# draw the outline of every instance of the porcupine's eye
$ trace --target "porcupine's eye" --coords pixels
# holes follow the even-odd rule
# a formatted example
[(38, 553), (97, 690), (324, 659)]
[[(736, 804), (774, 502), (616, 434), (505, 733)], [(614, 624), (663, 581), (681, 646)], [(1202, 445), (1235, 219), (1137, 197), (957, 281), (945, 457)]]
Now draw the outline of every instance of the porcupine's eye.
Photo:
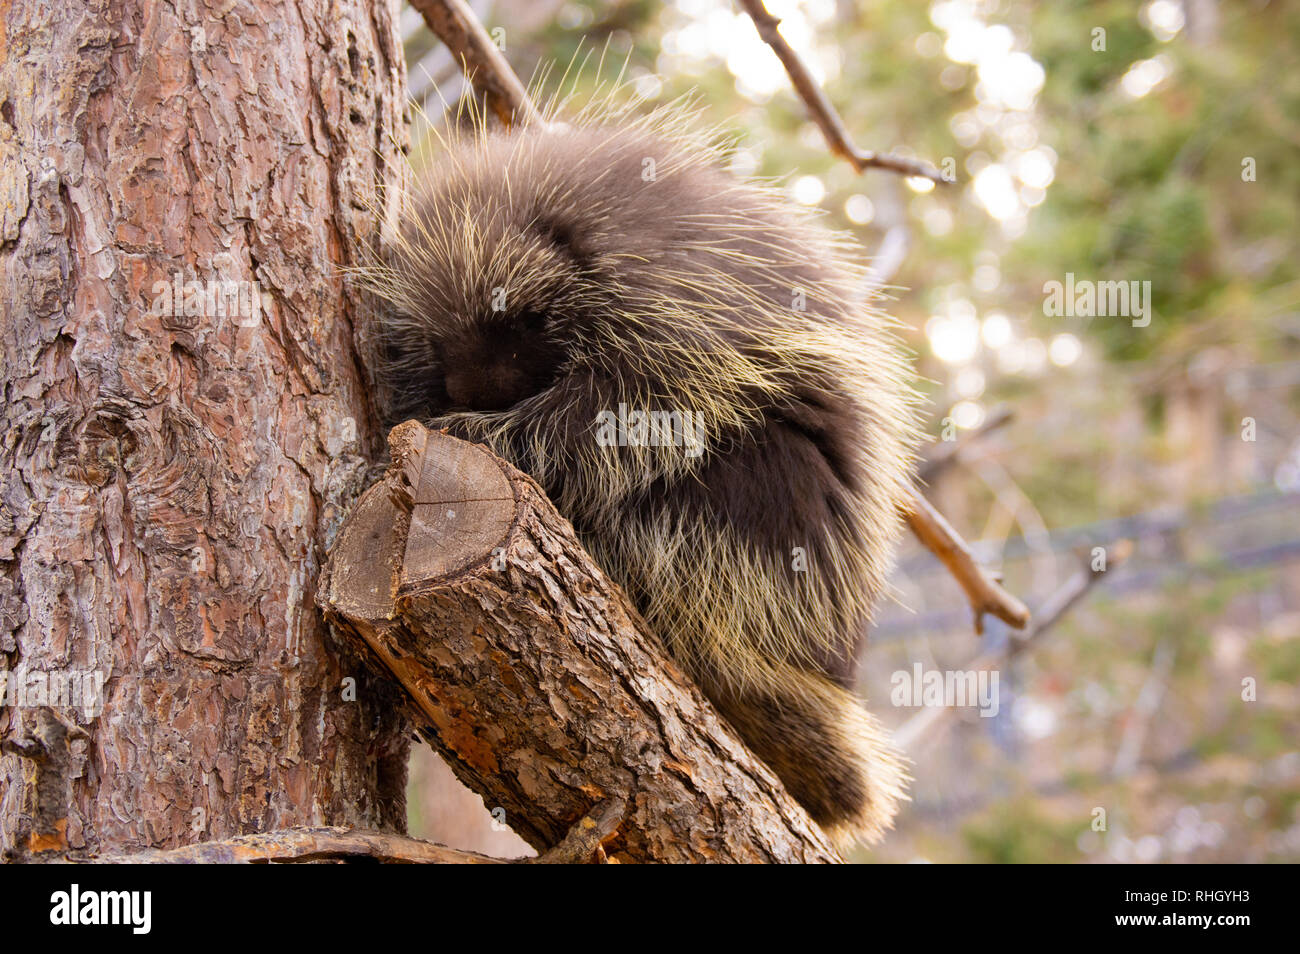
[(535, 310), (528, 310), (511, 316), (486, 320), (472, 332), (444, 345), (445, 389), (454, 406), (479, 411), (491, 411), (509, 408), (549, 387), (555, 380), (565, 356), (564, 348), (549, 331), (546, 313)]

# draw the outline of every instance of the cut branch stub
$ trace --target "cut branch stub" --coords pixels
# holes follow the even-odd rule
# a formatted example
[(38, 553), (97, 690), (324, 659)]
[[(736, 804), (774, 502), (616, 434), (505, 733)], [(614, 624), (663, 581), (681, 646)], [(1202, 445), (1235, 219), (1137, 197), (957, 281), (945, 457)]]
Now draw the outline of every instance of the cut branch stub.
[(748, 752), (709, 703), (669, 658), (620, 589), (605, 577), (534, 482), (485, 449), (406, 421), (390, 434), (394, 462), (383, 480), (366, 492), (341, 532), (320, 587), (322, 609), (339, 628), (360, 640), (404, 688), (415, 721), (461, 779), (526, 840), (542, 851), (559, 844), (577, 821), (606, 799), (627, 802), (622, 822), (604, 841), (606, 856), (618, 861), (839, 861), (828, 840), (764, 764)]
[(514, 518), (515, 498), (508, 479), (496, 461), (486, 454), (433, 454), (425, 454), (421, 480), (416, 490), (401, 579), (403, 591), (418, 589), (426, 583), (446, 578), (491, 554), (503, 545)]

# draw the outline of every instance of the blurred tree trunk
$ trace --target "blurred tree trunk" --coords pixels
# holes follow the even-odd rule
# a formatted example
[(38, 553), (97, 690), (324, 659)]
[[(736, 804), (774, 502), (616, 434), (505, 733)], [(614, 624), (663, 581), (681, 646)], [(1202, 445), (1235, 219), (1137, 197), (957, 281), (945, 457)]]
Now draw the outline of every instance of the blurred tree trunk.
[(1237, 431), (1224, 432), (1225, 411), (1224, 372), (1227, 357), (1221, 352), (1207, 351), (1201, 355), (1191, 367), (1180, 372), (1165, 388), (1165, 435), (1171, 460), (1169, 490), (1172, 500), (1185, 502), (1200, 496), (1222, 494), (1230, 489), (1228, 441), (1241, 442)]
[[(337, 273), (373, 235), (368, 207), (405, 139), (403, 59), (389, 0), (240, 0), (210, 5), (132, 0), (14, 0), (0, 23), (0, 250), (7, 294), (0, 315), (0, 663), (10, 694), (0, 712), (0, 852), (9, 859), (166, 847), (289, 826), (326, 824), (404, 830), (407, 731), (382, 682), (336, 651), (311, 602), (324, 551), (378, 447), (362, 354), (367, 315)], [(82, 692), (70, 706), (55, 687)]]

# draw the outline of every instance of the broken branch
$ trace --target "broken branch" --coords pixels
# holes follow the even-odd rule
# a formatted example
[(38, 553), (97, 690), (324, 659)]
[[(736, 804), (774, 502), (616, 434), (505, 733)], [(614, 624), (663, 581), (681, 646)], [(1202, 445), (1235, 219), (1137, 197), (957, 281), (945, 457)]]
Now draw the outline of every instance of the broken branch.
[(941, 561), (963, 589), (973, 610), (976, 634), (983, 634), (983, 615), (990, 614), (1018, 629), (1023, 629), (1029, 621), (1030, 611), (1021, 601), (1004, 589), (978, 562), (966, 543), (942, 514), (914, 487), (912, 497), (903, 515), (917, 538)]

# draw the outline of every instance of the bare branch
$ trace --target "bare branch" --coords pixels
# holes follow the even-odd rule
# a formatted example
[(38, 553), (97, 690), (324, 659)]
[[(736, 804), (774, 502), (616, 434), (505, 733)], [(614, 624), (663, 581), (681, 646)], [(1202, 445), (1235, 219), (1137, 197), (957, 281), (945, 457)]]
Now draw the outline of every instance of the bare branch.
[(411, 5), (422, 14), (429, 27), (449, 48), (476, 89), (486, 97), (489, 106), (504, 125), (525, 124), (539, 121), (540, 115), (529, 98), (525, 88), (472, 10), (464, 0), (411, 0)]
[(779, 32), (780, 19), (770, 13), (761, 0), (738, 0), (755, 24), (761, 38), (770, 46), (781, 61), (796, 91), (805, 104), (834, 154), (846, 160), (859, 172), (869, 168), (880, 168), (907, 176), (923, 177), (940, 184), (949, 182), (938, 169), (925, 162), (861, 149), (855, 145), (837, 112), (800, 57)]
[(1034, 626), (1028, 631), (1013, 637), (1006, 653), (1013, 658), (1027, 649), (1060, 621), (1071, 608), (1081, 599), (1108, 573), (1123, 565), (1130, 557), (1134, 549), (1133, 541), (1121, 538), (1110, 545), (1105, 568), (1095, 570), (1088, 561), (1081, 570), (1054, 592), (1039, 609)]
[(917, 489), (913, 488), (911, 506), (903, 513), (915, 535), (947, 568), (965, 592), (974, 612), (976, 633), (983, 633), (983, 615), (991, 614), (1018, 629), (1025, 628), (1031, 614), (1023, 603), (1007, 591), (985, 570), (979, 565), (969, 547), (957, 532)]
[(226, 840), (206, 842), (167, 850), (147, 850), (135, 853), (113, 854), (91, 859), (95, 864), (247, 864), (296, 863), (366, 859), (389, 863), (498, 864), (504, 861), (471, 852), (462, 851), (414, 838), (382, 832), (331, 827), (295, 828), (234, 837)]

